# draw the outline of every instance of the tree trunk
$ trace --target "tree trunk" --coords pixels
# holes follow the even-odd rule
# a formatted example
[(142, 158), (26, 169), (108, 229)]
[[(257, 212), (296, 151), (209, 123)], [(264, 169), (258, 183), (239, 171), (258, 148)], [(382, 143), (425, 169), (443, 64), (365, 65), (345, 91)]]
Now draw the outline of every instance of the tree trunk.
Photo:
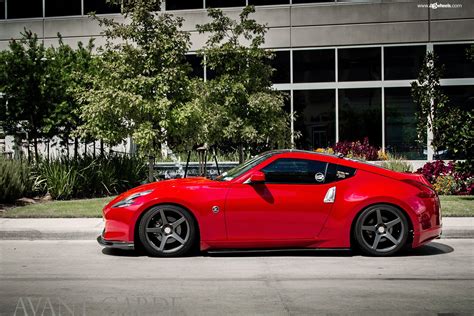
[(22, 160), (22, 152), (23, 154), (22, 148), (22, 144), (21, 146), (22, 141), (21, 136), (17, 135), (15, 135), (14, 138), (14, 159)]
[(85, 141), (84, 144), (84, 156), (87, 156), (87, 141)]
[(77, 136), (74, 140), (74, 159), (77, 160), (78, 154), (78, 146), (79, 144)]
[(100, 154), (102, 158), (104, 155), (104, 144), (102, 138), (100, 141)]
[(28, 158), (28, 162), (31, 163), (31, 154), (30, 141), (31, 140), (27, 139), (27, 150)]
[(95, 160), (96, 156), (96, 140), (94, 140), (93, 145), (93, 157)]
[(154, 156), (149, 155), (148, 160), (148, 181), (149, 183), (154, 182)]
[(244, 161), (244, 149), (243, 144), (239, 144), (239, 164), (243, 163)]
[(34, 137), (34, 145), (35, 161), (38, 162), (39, 160), (38, 146), (38, 142), (37, 137)]

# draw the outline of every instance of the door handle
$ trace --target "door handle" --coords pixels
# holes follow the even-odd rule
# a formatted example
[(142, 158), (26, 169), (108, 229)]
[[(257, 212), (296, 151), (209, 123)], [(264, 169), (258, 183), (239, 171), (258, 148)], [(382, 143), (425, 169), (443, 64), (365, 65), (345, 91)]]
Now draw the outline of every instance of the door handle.
[(336, 186), (329, 188), (324, 198), (324, 203), (334, 203), (336, 195)]

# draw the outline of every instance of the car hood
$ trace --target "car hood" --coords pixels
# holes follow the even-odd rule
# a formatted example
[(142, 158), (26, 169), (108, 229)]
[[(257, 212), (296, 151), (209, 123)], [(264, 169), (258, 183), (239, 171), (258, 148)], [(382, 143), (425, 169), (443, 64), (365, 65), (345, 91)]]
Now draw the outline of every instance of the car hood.
[(149, 190), (162, 190), (164, 189), (185, 187), (200, 186), (215, 182), (215, 181), (202, 177), (188, 177), (190, 178), (175, 179), (159, 181), (145, 184), (139, 186), (131, 189), (119, 195), (114, 199), (106, 206), (112, 205), (119, 201), (124, 199), (133, 194)]

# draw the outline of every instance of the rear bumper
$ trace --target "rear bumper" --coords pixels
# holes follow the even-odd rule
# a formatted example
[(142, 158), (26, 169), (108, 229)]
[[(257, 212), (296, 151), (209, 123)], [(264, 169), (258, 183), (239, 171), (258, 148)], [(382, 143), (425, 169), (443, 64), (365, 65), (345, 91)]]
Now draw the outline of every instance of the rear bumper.
[(415, 232), (414, 231), (412, 248), (418, 247), (427, 243), (434, 239), (441, 237), (442, 231), (442, 226), (441, 207), (439, 198), (436, 196), (431, 198), (423, 198), (419, 200), (419, 205), (422, 205), (421, 212), (418, 212), (417, 222), (413, 223)]
[(429, 242), (434, 239), (440, 238), (442, 233), (442, 229), (441, 225), (439, 226), (433, 227), (429, 229), (425, 230), (421, 232), (415, 232), (414, 235), (412, 246), (413, 248), (421, 246)]
[(133, 250), (134, 248), (134, 243), (125, 242), (121, 241), (117, 241), (105, 240), (102, 235), (99, 235), (97, 238), (98, 243), (102, 246), (109, 248), (128, 249)]

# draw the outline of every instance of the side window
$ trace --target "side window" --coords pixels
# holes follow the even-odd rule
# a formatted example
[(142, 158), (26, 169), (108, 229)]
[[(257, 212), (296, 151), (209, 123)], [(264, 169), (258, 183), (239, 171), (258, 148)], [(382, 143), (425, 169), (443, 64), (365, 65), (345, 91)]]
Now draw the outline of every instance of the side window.
[(325, 182), (327, 163), (313, 160), (285, 158), (281, 158), (273, 162), (261, 170), (265, 174), (267, 183), (282, 183), (305, 184), (321, 184)]
[(355, 175), (355, 173), (356, 169), (340, 165), (333, 164), (329, 164), (327, 170), (326, 179), (326, 183), (343, 180), (351, 177)]

